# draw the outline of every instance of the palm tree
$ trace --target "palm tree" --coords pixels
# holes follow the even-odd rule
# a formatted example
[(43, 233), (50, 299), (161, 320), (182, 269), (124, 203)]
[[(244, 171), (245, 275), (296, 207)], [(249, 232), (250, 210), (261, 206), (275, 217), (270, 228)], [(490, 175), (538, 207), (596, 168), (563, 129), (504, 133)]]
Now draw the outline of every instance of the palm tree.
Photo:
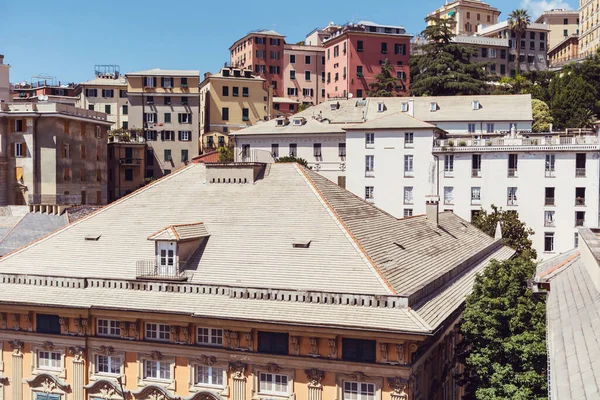
[(508, 26), (511, 31), (515, 33), (517, 43), (516, 44), (517, 51), (516, 58), (516, 76), (520, 75), (520, 66), (521, 44), (521, 38), (525, 33), (527, 28), (531, 21), (531, 18), (527, 10), (523, 9), (516, 9), (511, 12), (508, 17)]

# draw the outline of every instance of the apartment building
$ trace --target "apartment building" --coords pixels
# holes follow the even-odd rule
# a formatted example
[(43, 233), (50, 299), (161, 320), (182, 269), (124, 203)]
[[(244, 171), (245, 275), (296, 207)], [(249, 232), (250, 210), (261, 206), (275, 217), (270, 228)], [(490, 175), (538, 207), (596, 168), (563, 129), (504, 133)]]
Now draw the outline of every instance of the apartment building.
[(109, 121), (113, 122), (112, 129), (128, 129), (128, 125), (129, 103), (127, 95), (127, 79), (116, 72), (111, 74), (99, 74), (93, 79), (79, 84), (80, 90), (80, 94), (77, 103), (77, 107), (105, 113)]
[(583, 58), (595, 54), (600, 46), (600, 20), (598, 11), (600, 6), (596, 0), (579, 0), (579, 56)]
[(10, 84), (9, 75), (10, 65), (4, 63), (4, 55), (0, 54), (0, 102), (8, 102), (11, 97), (10, 94)]
[(146, 140), (141, 136), (125, 134), (114, 134), (109, 136), (107, 151), (107, 186), (108, 202), (110, 203), (137, 190), (150, 181), (145, 175), (147, 147), (146, 146)]
[(559, 68), (566, 64), (566, 63), (580, 59), (579, 54), (579, 34), (572, 34), (564, 39), (548, 51), (548, 60), (551, 68)]
[(288, 117), (299, 111), (300, 105), (299, 101), (290, 98), (284, 97), (273, 97), (273, 117), (284, 116)]
[(579, 35), (579, 12), (576, 10), (555, 9), (542, 13), (534, 22), (547, 25), (550, 30), (548, 34), (548, 48), (552, 49), (567, 38), (574, 35)]
[(268, 87), (265, 79), (254, 75), (252, 71), (239, 68), (221, 68), (220, 73), (214, 74), (206, 73), (205, 78), (200, 85), (200, 129), (201, 151), (204, 152), (213, 150), (217, 148), (230, 145), (229, 137), (231, 133), (263, 121), (270, 119), (272, 110), (272, 93)]
[(284, 51), (285, 37), (272, 30), (256, 30), (235, 41), (233, 45), (229, 48), (230, 54), (230, 65), (237, 68), (241, 68), (253, 71), (256, 75), (265, 79), (268, 85), (272, 86), (274, 96), (279, 97), (285, 96), (284, 86)]
[[(427, 17), (447, 19), (453, 18), (455, 22), (453, 29), (454, 35), (474, 35), (478, 31), (479, 27), (484, 27), (490, 25), (494, 25), (498, 23), (498, 19), (501, 13), (498, 9), (480, 0), (459, 0), (451, 1), (446, 0), (445, 5), (437, 9), (428, 15)], [(434, 23), (429, 20), (428, 24)]]
[(284, 83), (285, 97), (306, 105), (314, 105), (324, 101), (326, 95), (325, 88), (325, 51), (324, 47), (301, 45), (284, 44)]
[(550, 28), (545, 24), (533, 23), (529, 24), (526, 31), (521, 38), (517, 38), (515, 33), (508, 28), (508, 22), (505, 21), (494, 25), (479, 29), (478, 35), (485, 37), (495, 38), (508, 39), (508, 60), (507, 69), (511, 77), (516, 75), (516, 58), (517, 40), (520, 40), (521, 49), (520, 60), (520, 69), (523, 71), (540, 71), (547, 70), (548, 66), (547, 56), (548, 48), (548, 35)]
[[(10, 102), (45, 102), (60, 103), (68, 105), (75, 106), (77, 102), (78, 88), (75, 83), (65, 83), (58, 81), (53, 77), (43, 75), (39, 77), (33, 77), (31, 82), (20, 82), (10, 86)], [(33, 78), (38, 78), (34, 82)]]
[(488, 64), (488, 72), (493, 75), (505, 76), (509, 76), (511, 70), (508, 68), (509, 56), (509, 39), (505, 38), (497, 38), (472, 35), (460, 35), (453, 38), (454, 42), (474, 49), (474, 55), (472, 58), (472, 62), (483, 62)]
[(41, 210), (53, 213), (60, 213), (68, 206), (84, 204), (107, 204), (106, 169), (106, 152), (107, 130), (111, 124), (107, 119), (105, 114), (56, 103), (14, 103), (0, 105), (0, 205), (30, 205), (33, 210)]
[(375, 82), (375, 76), (381, 72), (381, 66), (388, 59), (398, 80), (397, 95), (408, 95), (410, 76), (409, 60), (410, 56), (410, 41), (412, 37), (402, 26), (394, 26), (382, 25), (367, 21), (362, 22), (347, 24), (332, 31), (330, 38), (324, 41), (325, 55), (326, 59), (325, 64), (326, 78), (325, 89), (327, 98), (337, 98), (354, 97), (361, 98), (366, 96), (371, 83)]
[(191, 159), (199, 154), (199, 70), (170, 70), (152, 69), (150, 70), (127, 73), (127, 94), (129, 103), (128, 112), (128, 128), (133, 129), (141, 129), (148, 148), (146, 159), (145, 177), (149, 179), (161, 177), (187, 164)]
[(512, 258), (514, 252), (452, 213), (438, 213), (436, 203), (430, 203), (429, 215), (399, 220), (354, 196), (313, 171), (294, 164), (244, 165), (192, 164), (81, 220), (0, 260), (0, 317), (0, 351), (6, 376), (0, 385), (3, 398), (19, 400), (47, 397), (57, 400), (117, 397), (205, 400), (267, 398), (290, 399), (389, 400), (458, 398), (462, 394), (454, 379), (456, 334), (465, 297), (470, 292), (477, 273), (495, 260)]

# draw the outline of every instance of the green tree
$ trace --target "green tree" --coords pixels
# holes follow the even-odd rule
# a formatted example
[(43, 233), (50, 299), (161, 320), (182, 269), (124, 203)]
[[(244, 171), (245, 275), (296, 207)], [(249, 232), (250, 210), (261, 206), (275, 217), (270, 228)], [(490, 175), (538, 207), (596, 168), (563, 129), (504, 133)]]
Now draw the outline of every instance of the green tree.
[(511, 31), (515, 33), (516, 47), (517, 54), (516, 55), (516, 74), (517, 76), (521, 74), (520, 69), (521, 42), (521, 39), (524, 35), (528, 26), (531, 22), (531, 18), (527, 10), (523, 9), (516, 9), (511, 12), (508, 17), (508, 26)]
[(405, 86), (393, 75), (394, 69), (387, 58), (381, 68), (380, 73), (375, 76), (375, 81), (370, 84), (369, 87), (368, 96), (373, 97), (393, 97), (399, 95), (400, 90), (404, 90)]
[(468, 296), (460, 327), (460, 331), (463, 339), (457, 350), (457, 360), (464, 365), (464, 372), (458, 375), (458, 381), (465, 389), (465, 400), (477, 399), (486, 400), (515, 399), (547, 399), (546, 317), (544, 297), (534, 295), (527, 287), (527, 280), (534, 276), (537, 266), (531, 261), (519, 257), (501, 262), (495, 260), (476, 278), (472, 294)]
[(553, 122), (549, 107), (546, 103), (542, 101), (537, 99), (533, 99), (532, 102), (533, 123), (532, 128), (533, 132), (547, 132), (550, 130), (550, 126)]
[(310, 107), (312, 105), (305, 103), (301, 103), (298, 108), (298, 112), (300, 112), (304, 111)]
[(220, 147), (217, 149), (218, 153), (218, 159), (220, 163), (224, 163), (233, 162), (234, 160), (234, 156), (233, 151), (231, 148), (227, 147)]
[(552, 116), (558, 129), (585, 127), (589, 122), (597, 106), (596, 96), (598, 92), (594, 86), (580, 70), (567, 70), (552, 80), (550, 87), (551, 98), (550, 107)]
[(486, 63), (479, 63), (471, 62), (476, 50), (453, 42), (454, 35), (451, 29), (455, 22), (451, 19), (447, 19), (430, 17), (426, 20), (431, 23), (421, 34), (426, 43), (417, 46), (415, 55), (411, 57), (410, 65), (411, 69), (411, 96), (444, 96), (478, 94), (488, 93)]
[(535, 232), (519, 220), (518, 212), (511, 210), (506, 211), (494, 205), (491, 205), (492, 212), (488, 213), (486, 210), (482, 209), (478, 212), (472, 222), (479, 229), (491, 236), (494, 236), (499, 222), (501, 226), (502, 236), (505, 244), (515, 249), (520, 256), (527, 259), (537, 259), (537, 254), (536, 250), (532, 248), (532, 241), (530, 238)]
[(308, 163), (305, 159), (297, 157), (291, 156), (283, 156), (285, 157), (280, 157), (276, 159), (275, 163), (297, 163), (305, 167), (309, 168)]

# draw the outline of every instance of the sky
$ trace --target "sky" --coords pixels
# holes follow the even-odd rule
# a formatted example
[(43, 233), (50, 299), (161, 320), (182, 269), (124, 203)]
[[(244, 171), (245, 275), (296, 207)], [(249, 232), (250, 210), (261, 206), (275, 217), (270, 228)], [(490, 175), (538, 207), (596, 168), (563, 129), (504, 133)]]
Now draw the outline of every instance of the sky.
[[(369, 20), (382, 24), (403, 25), (409, 33), (416, 34), (425, 29), (424, 16), (444, 4), (446, 0), (312, 0), (272, 2), (239, 0), (216, 1), (202, 0), (122, 0), (103, 2), (88, 0), (0, 0), (0, 18), (3, 30), (0, 34), (0, 53), (5, 55), (5, 63), (11, 65), (9, 80), (13, 83), (31, 80), (33, 76), (44, 74), (56, 77), (60, 82), (79, 82), (92, 79), (95, 64), (117, 64), (123, 73), (155, 68), (168, 69), (194, 69), (202, 72), (216, 72), (229, 58), (228, 47), (250, 31), (258, 29), (273, 29), (285, 36), (288, 43), (302, 41), (307, 33), (332, 21), (341, 24), (351, 21)], [(485, 0), (502, 11), (501, 20), (514, 8), (527, 8), (534, 19), (544, 10), (555, 8), (577, 9), (578, 0)]]

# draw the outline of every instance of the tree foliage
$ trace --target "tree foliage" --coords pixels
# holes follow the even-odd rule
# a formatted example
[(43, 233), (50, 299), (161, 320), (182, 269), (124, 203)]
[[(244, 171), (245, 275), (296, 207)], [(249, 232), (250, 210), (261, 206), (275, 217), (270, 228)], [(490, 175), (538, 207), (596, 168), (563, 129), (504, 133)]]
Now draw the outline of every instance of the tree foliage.
[(280, 157), (276, 159), (276, 163), (297, 163), (305, 167), (309, 168), (308, 163), (305, 159), (299, 157), (289, 156), (283, 156), (285, 157)]
[(506, 245), (515, 249), (520, 256), (526, 259), (537, 259), (537, 252), (532, 246), (532, 240), (529, 238), (535, 233), (532, 229), (527, 227), (524, 223), (520, 221), (516, 211), (509, 210), (507, 211), (492, 204), (492, 212), (489, 213), (485, 210), (480, 210), (474, 218), (472, 223), (478, 228), (489, 235), (494, 236), (499, 221), (501, 225), (502, 236)]
[(509, 15), (507, 20), (509, 29), (515, 33), (516, 47), (516, 74), (517, 76), (521, 74), (520, 67), (521, 43), (521, 39), (524, 35), (528, 26), (531, 22), (531, 18), (527, 10), (523, 9), (517, 9), (512, 11)]
[(557, 128), (561, 129), (586, 127), (593, 118), (596, 102), (597, 91), (593, 84), (588, 80), (586, 76), (578, 71), (565, 70), (551, 82), (550, 88), (551, 98), (550, 106)]
[(224, 163), (229, 162), (233, 162), (234, 160), (234, 156), (233, 151), (231, 148), (227, 147), (219, 147), (217, 150), (219, 155), (218, 158), (219, 162)]
[(431, 23), (421, 34), (425, 40), (424, 44), (417, 46), (417, 53), (411, 57), (411, 95), (418, 96), (442, 96), (480, 94), (488, 93), (486, 63), (478, 63), (472, 62), (475, 50), (453, 42), (454, 35), (452, 31), (453, 19), (447, 19), (431, 17), (426, 20)]
[(547, 362), (545, 337), (546, 329), (545, 303), (542, 297), (534, 296), (527, 286), (527, 281), (535, 274), (536, 266), (533, 261), (520, 258), (500, 262), (493, 260), (483, 273), (477, 276), (472, 294), (467, 298), (460, 328), (463, 339), (457, 350), (457, 358), (464, 366), (464, 372), (458, 376), (460, 384), (465, 387), (465, 399), (499, 400), (504, 399), (547, 399)]
[(387, 58), (381, 68), (380, 73), (375, 76), (375, 81), (369, 84), (368, 96), (373, 97), (393, 97), (399, 95), (400, 90), (405, 90), (405, 85), (393, 75), (394, 69)]
[(533, 99), (532, 102), (533, 124), (532, 127), (533, 132), (548, 132), (550, 129), (550, 125), (553, 121), (552, 115), (551, 117), (549, 106), (543, 101), (537, 99)]

